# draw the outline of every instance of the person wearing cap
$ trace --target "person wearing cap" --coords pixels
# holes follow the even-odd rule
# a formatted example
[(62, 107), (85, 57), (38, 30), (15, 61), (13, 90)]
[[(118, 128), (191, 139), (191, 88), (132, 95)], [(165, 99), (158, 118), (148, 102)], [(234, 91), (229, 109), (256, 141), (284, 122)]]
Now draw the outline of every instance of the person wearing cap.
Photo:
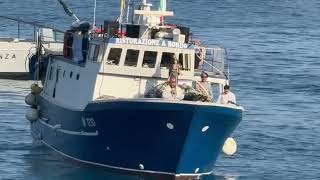
[(230, 90), (230, 86), (229, 85), (225, 85), (224, 88), (224, 89), (223, 93), (221, 93), (218, 99), (217, 103), (226, 104), (230, 104), (228, 103), (235, 104), (236, 104), (236, 99), (234, 93), (233, 94)]
[(164, 89), (162, 93), (162, 97), (165, 99), (172, 100), (182, 100), (184, 97), (184, 93), (182, 89), (178, 86), (177, 85), (177, 81), (175, 77), (170, 77), (169, 82), (168, 80), (168, 84)]
[(202, 72), (201, 77), (201, 81), (196, 82), (195, 87), (194, 87), (197, 91), (202, 92), (200, 93), (204, 96), (204, 100), (203, 98), (202, 101), (207, 102), (212, 102), (213, 97), (212, 88), (210, 82), (207, 81), (208, 75), (206, 72)]

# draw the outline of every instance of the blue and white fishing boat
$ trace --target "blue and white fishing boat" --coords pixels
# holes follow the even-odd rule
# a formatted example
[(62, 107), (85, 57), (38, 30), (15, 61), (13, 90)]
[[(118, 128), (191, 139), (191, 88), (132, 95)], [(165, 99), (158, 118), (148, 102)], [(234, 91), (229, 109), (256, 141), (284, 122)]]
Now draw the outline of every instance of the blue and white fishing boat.
[[(151, 5), (144, 0), (139, 5), (139, 10), (135, 10), (132, 4), (122, 1), (121, 15), (118, 21), (105, 21), (104, 28), (97, 33), (89, 27), (87, 23), (78, 22), (73, 24), (72, 28), (65, 33), (64, 55), (50, 55), (43, 87), (40, 83), (32, 86), (32, 92), (25, 100), (31, 106), (26, 115), (27, 119), (31, 121), (32, 136), (54, 150), (77, 161), (123, 171), (147, 174), (153, 174), (176, 177), (193, 176), (198, 176), (211, 173), (216, 160), (225, 143), (242, 119), (243, 108), (236, 104), (225, 104), (199, 101), (199, 94), (191, 88), (193, 83), (200, 80), (200, 74), (204, 71), (208, 72), (210, 82), (216, 96), (221, 93), (224, 85), (229, 84), (228, 75), (226, 71), (226, 50), (218, 45), (210, 48), (203, 47), (190, 39), (190, 29), (186, 27), (165, 23), (162, 17), (173, 16), (173, 12), (162, 10), (151, 10)], [(183, 100), (168, 100), (161, 97), (162, 86), (166, 84), (174, 55), (178, 59), (181, 69), (178, 79), (178, 83), (184, 90), (185, 95)]]

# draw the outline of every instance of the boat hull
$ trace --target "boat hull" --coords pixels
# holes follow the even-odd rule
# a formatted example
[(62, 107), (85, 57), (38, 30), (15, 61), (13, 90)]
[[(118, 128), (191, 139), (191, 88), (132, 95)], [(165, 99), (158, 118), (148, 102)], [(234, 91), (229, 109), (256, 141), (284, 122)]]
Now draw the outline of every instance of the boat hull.
[(211, 172), (225, 140), (234, 130), (242, 118), (242, 110), (237, 108), (187, 103), (169, 102), (146, 100), (137, 100), (103, 101), (88, 104), (84, 110), (73, 110), (59, 106), (50, 102), (43, 98), (39, 99), (40, 118), (35, 122), (31, 124), (32, 134), (34, 138), (42, 141), (47, 145), (64, 155), (80, 161), (88, 163), (126, 171), (150, 173), (178, 176), (189, 176), (205, 174)]

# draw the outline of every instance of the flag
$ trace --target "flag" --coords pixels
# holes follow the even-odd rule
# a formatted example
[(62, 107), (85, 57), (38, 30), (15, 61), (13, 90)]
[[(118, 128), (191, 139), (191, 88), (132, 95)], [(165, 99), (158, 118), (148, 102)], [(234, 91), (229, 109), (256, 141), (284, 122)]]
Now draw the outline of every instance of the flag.
[[(162, 12), (166, 11), (166, 5), (167, 7), (166, 2), (166, 0), (160, 0), (159, 11), (164, 11)], [(163, 22), (163, 16), (160, 16), (160, 21)]]
[(159, 11), (166, 11), (166, 0), (160, 0)]
[(124, 11), (125, 7), (125, 0), (119, 0), (121, 1), (120, 4), (120, 12), (122, 13)]

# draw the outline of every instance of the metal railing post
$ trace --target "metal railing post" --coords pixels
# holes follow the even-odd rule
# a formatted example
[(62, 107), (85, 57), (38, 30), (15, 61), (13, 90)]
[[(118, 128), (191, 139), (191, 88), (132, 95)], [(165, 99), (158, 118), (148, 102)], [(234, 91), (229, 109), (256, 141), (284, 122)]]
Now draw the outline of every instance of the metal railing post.
[(18, 39), (20, 39), (20, 22), (18, 22)]
[(37, 40), (36, 39), (36, 27), (37, 26), (33, 25), (34, 30), (33, 35), (33, 41)]

